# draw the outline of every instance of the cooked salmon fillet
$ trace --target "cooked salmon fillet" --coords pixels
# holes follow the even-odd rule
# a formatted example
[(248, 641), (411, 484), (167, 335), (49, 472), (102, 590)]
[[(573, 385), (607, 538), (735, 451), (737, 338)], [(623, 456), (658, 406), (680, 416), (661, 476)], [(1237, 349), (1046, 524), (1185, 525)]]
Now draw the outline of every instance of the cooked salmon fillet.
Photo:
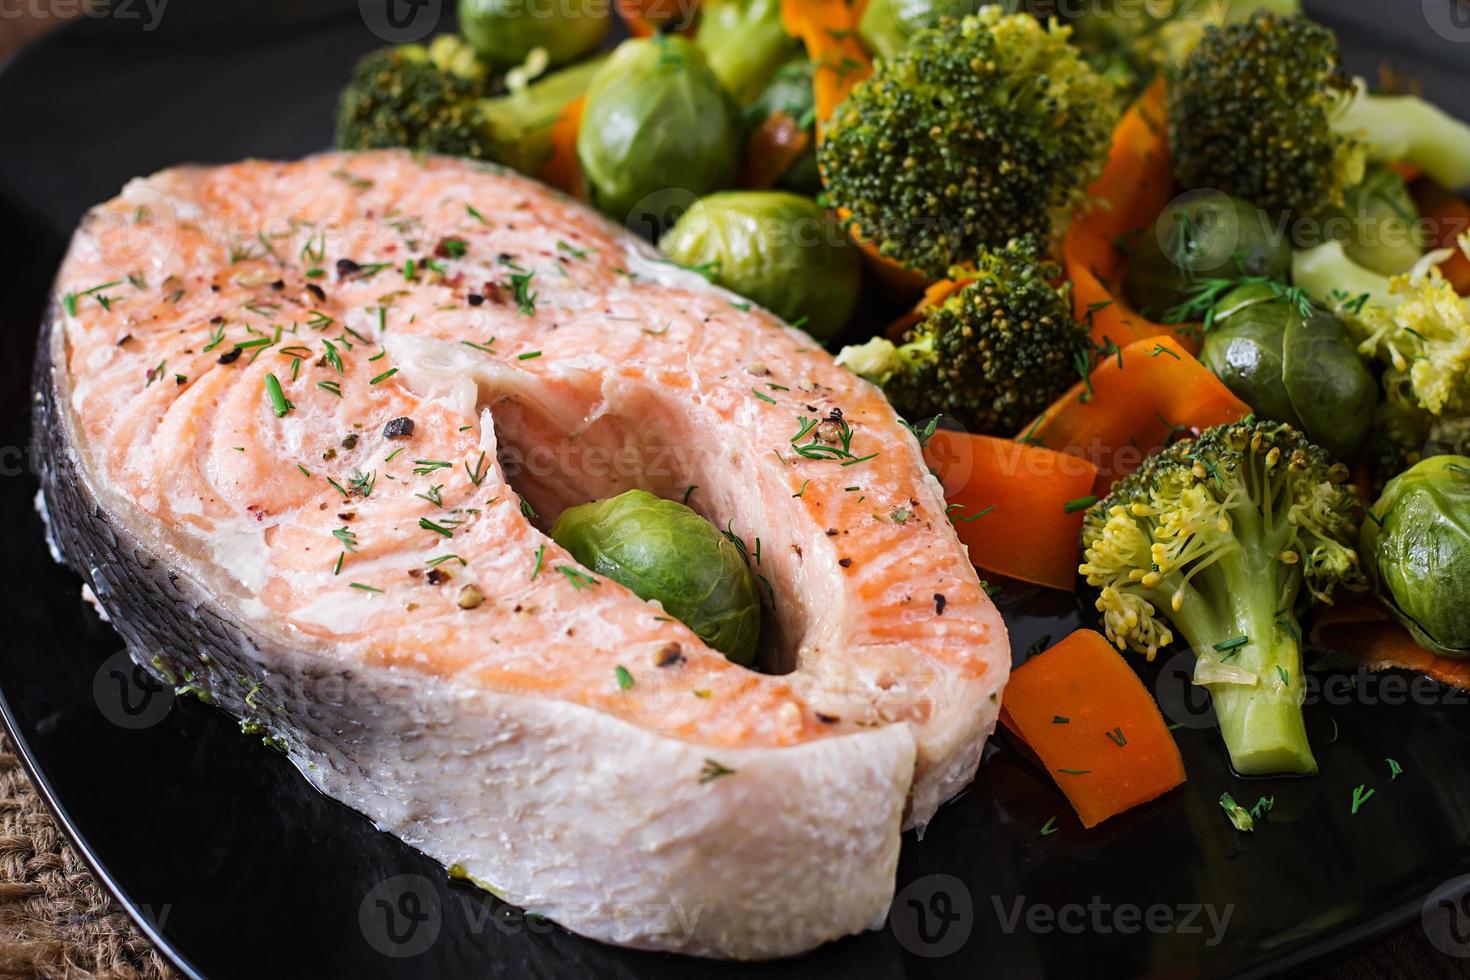
[[(874, 387), (843, 370), (808, 336), (657, 255), (584, 207), (526, 179), (463, 161), (386, 152), (173, 169), (136, 181), (85, 218), (60, 272), (38, 367), (37, 433), (45, 444), (44, 499), (55, 544), (88, 583), (140, 663), (242, 718), (242, 727), (284, 750), (312, 784), (502, 897), (583, 934), (629, 945), (740, 959), (784, 956), (884, 922), (904, 826), (922, 824), (973, 777), (1010, 668), (1006, 630), (955, 536), (917, 443)], [(763, 672), (731, 664), (658, 606), (579, 567), (546, 533), (562, 509), (636, 487), (687, 503), (742, 543), (764, 594)]]

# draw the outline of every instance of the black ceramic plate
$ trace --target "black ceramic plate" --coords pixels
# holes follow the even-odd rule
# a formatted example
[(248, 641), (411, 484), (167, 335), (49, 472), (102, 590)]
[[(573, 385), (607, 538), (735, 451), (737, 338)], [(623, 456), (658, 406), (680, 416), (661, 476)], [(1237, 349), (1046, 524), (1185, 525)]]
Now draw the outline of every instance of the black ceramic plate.
[[(419, 33), (438, 15), (439, 0), (169, 2), (158, 19), (143, 0), (117, 0), (111, 15), (77, 23), (31, 49), (0, 72), (0, 546), (0, 692), (5, 721), (38, 786), (101, 879), (185, 973), (207, 976), (752, 976), (754, 969), (632, 952), (586, 941), (448, 881), (442, 869), (308, 787), (281, 756), (240, 735), (235, 722), (211, 708), (152, 690), (126, 664), (117, 638), (80, 599), (78, 577), (50, 561), (32, 501), (37, 487), (27, 458), (29, 363), (44, 299), (67, 238), (86, 206), (113, 196), (127, 178), (181, 162), (298, 156), (326, 146), (334, 94), (356, 55), (391, 34), (388, 3)], [(1248, 781), (1231, 776), (1218, 737), (1187, 704), (1183, 675), (1167, 667), (1146, 674), (1175, 720), (1190, 779), (1183, 791), (1084, 833), (1051, 783), (998, 738), (970, 791), (940, 812), (923, 840), (906, 839), (890, 928), (845, 940), (793, 961), (761, 967), (760, 976), (934, 977), (1120, 975), (1219, 976), (1283, 971), (1371, 939), (1427, 909), (1435, 941), (1470, 954), (1457, 907), (1437, 904), (1464, 895), (1470, 863), (1470, 709), (1442, 689), (1330, 673), (1307, 718), (1323, 770), (1317, 779)], [(1372, 74), (1381, 58), (1422, 78), (1428, 95), (1457, 112), (1470, 115), (1470, 30), (1431, 2), (1359, 0), (1315, 11), (1340, 30), (1356, 71)], [(1042, 634), (1063, 635), (1084, 620), (1071, 598), (1012, 593), (1007, 606), (1018, 658)], [(1249, 835), (1232, 830), (1215, 801), (1225, 789), (1244, 802), (1275, 796), (1268, 825)], [(1349, 802), (1360, 784), (1376, 791), (1355, 816)], [(1396, 758), (1405, 773), (1391, 782), (1386, 757)]]

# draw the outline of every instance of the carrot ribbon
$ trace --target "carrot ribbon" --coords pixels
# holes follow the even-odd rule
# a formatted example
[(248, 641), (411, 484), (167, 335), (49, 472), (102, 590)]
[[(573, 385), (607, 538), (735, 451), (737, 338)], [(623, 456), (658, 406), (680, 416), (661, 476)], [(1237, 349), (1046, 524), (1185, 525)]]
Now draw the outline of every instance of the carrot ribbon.
[(1072, 591), (1076, 584), (1082, 514), (1097, 478), (1097, 469), (1084, 459), (1000, 438), (939, 430), (925, 443), (924, 460), (942, 484), (954, 527), (973, 564), (987, 571), (1050, 588)]
[(1253, 411), (1173, 337), (1157, 337), (1135, 342), (1100, 361), (1087, 377), (1051, 406), (1019, 437), (1024, 441), (1091, 460), (1100, 472), (1094, 492), (1104, 496), (1115, 481), (1137, 469), (1149, 453), (1167, 445), (1175, 439), (1217, 425), (1238, 421)]
[(1079, 630), (1046, 652), (1032, 657), (1010, 675), (1000, 714), (1000, 723), (1027, 747), (1066, 796), (1086, 829), (1156, 798), (1187, 780), (1180, 752), (1161, 713), (1139, 677), (1102, 635), (1092, 630)]

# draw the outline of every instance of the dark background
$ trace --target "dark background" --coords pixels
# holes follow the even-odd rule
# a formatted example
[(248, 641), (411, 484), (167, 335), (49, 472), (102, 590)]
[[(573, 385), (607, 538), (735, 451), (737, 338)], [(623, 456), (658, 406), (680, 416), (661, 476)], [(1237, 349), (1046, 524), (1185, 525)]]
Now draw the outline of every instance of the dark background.
[[(28, 444), (28, 378), (36, 328), (66, 239), (87, 206), (115, 195), (126, 178), (182, 162), (299, 156), (328, 146), (334, 96), (356, 55), (382, 41), (367, 29), (357, 4), (322, 0), (243, 2), (169, 0), (154, 30), (140, 2), (77, 23), (29, 48), (0, 70), (0, 479), (0, 623), (4, 624), (0, 687), (7, 722), (46, 796), (107, 884), (184, 967), (211, 976), (756, 976), (757, 970), (602, 947), (532, 921), (481, 893), (448, 884), (440, 868), (307, 787), (281, 757), (241, 736), (232, 720), (193, 701), (180, 702), (154, 727), (132, 732), (109, 722), (92, 682), (120, 642), (78, 599), (78, 578), (49, 561), (31, 502), (36, 484), (18, 452)], [(1214, 732), (1185, 729), (1178, 733), (1192, 781), (1171, 797), (1084, 834), (1051, 784), (998, 739), (972, 791), (940, 812), (924, 841), (907, 840), (899, 880), (927, 902), (940, 887), (970, 901), (969, 941), (949, 956), (911, 940), (911, 923), (833, 944), (801, 959), (759, 968), (759, 976), (945, 977), (1073, 975), (1189, 977), (1294, 969), (1417, 921), (1425, 894), (1440, 885), (1457, 901), (1470, 865), (1470, 708), (1457, 704), (1374, 706), (1359, 698), (1308, 714), (1325, 771), (1315, 780), (1242, 781), (1228, 773)], [(1419, 78), (1430, 99), (1470, 116), (1470, 13), (1459, 32), (1436, 33), (1418, 0), (1308, 4), (1313, 14), (1339, 30), (1351, 67), (1372, 77), (1384, 61)], [(1111, 903), (1217, 903), (1236, 907), (1225, 941), (1210, 948), (1193, 934), (1005, 932), (993, 903), (1087, 904), (1094, 894)], [(438, 911), (436, 940), (417, 956), (385, 957), (376, 928), (358, 914), (371, 893), (418, 888)], [(1061, 636), (1081, 619), (1070, 598), (1017, 592), (1007, 598), (1018, 654), (1043, 632)], [(1361, 970), (1457, 973), (1467, 961), (1433, 952), (1416, 925), (1387, 960), (1357, 961)], [(1278, 797), (1269, 825), (1250, 836), (1230, 830), (1214, 801), (1225, 788), (1247, 804), (1264, 794)], [(1354, 818), (1346, 802), (1360, 782), (1377, 786), (1378, 795)], [(1390, 786), (1381, 760), (1395, 756), (1407, 772)], [(1058, 832), (1041, 838), (1037, 830), (1055, 814)], [(1452, 923), (1470, 929), (1470, 904)]]

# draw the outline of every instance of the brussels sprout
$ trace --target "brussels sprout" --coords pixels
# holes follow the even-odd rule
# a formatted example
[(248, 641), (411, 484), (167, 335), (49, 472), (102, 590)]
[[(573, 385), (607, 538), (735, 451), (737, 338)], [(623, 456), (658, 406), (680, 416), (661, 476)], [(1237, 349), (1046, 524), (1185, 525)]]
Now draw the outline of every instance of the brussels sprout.
[(675, 219), (684, 195), (696, 197), (734, 185), (742, 152), (738, 111), (707, 65), (699, 49), (681, 37), (658, 37), (623, 42), (592, 78), (576, 146), (590, 201), (607, 215), (631, 225), (645, 225), (656, 232)]
[(556, 521), (551, 536), (583, 566), (621, 584), (648, 601), (658, 600), (665, 611), (690, 627), (704, 642), (736, 663), (749, 666), (754, 660), (760, 629), (760, 597), (742, 550), (691, 508), (641, 490), (629, 490), (617, 496), (568, 509)]
[(1332, 210), (1304, 226), (1307, 230), (1320, 231), (1319, 241), (1306, 236), (1296, 244), (1302, 247), (1312, 247), (1328, 240), (1342, 241), (1347, 256), (1358, 265), (1386, 277), (1409, 272), (1424, 254), (1425, 244), (1418, 207), (1402, 175), (1387, 166), (1375, 164), (1369, 167), (1363, 181), (1346, 191), (1343, 206)]
[(809, 146), (776, 180), (776, 188), (814, 197), (821, 189), (821, 180), (817, 165), (815, 147), (815, 101), (813, 85), (813, 64), (804, 56), (798, 56), (780, 68), (762, 93), (742, 114), (746, 139), (771, 116), (782, 112), (808, 134)]
[(715, 282), (745, 296), (791, 322), (798, 322), (813, 336), (824, 341), (843, 329), (856, 303), (861, 285), (861, 257), (848, 242), (836, 218), (808, 198), (781, 191), (739, 191), (715, 194), (697, 201), (662, 238), (659, 244), (665, 255), (683, 265), (707, 269)]
[(1437, 655), (1457, 658), (1470, 656), (1470, 598), (1465, 570), (1470, 567), (1470, 458), (1462, 456), (1436, 456), (1425, 459), (1390, 481), (1362, 526), (1359, 550), (1381, 601), (1412, 634), (1419, 644)]
[(1361, 359), (1344, 325), (1330, 314), (1314, 309), (1308, 314), (1296, 301), (1279, 295), (1277, 286), (1257, 284), (1236, 288), (1222, 299), (1201, 353), (1201, 361), (1259, 415), (1292, 425), (1339, 460), (1353, 460), (1361, 451), (1372, 427), (1379, 387)]
[(480, 56), (491, 64), (504, 68), (521, 65), (535, 48), (545, 49), (551, 66), (569, 63), (596, 49), (606, 35), (610, 26), (609, 5), (595, 0), (559, 0), (554, 4), (542, 4), (535, 0), (459, 0), (458, 11), (461, 33)]
[(944, 17), (958, 18), (975, 13), (988, 0), (869, 0), (858, 26), (858, 32), (866, 47), (878, 57), (890, 59), (908, 45), (914, 34), (922, 29), (936, 26)]
[(1197, 191), (1184, 195), (1164, 209), (1151, 226), (1128, 245), (1132, 250), (1124, 276), (1124, 292), (1131, 306), (1148, 316), (1178, 321), (1184, 317), (1170, 314), (1195, 294), (1199, 280), (1212, 277), (1261, 276), (1283, 278), (1291, 265), (1291, 245), (1283, 232), (1265, 211), (1218, 191)]

